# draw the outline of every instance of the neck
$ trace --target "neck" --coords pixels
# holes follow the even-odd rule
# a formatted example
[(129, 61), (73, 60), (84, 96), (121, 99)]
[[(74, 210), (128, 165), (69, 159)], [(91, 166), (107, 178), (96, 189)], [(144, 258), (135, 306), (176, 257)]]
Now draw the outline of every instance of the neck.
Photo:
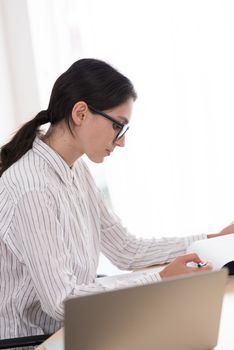
[(46, 134), (42, 137), (42, 141), (44, 142), (63, 158), (63, 160), (67, 163), (69, 167), (72, 167), (75, 161), (83, 155), (83, 152), (78, 147), (75, 141), (74, 137), (68, 129), (67, 126), (61, 125), (57, 125), (55, 126), (51, 126), (48, 130)]

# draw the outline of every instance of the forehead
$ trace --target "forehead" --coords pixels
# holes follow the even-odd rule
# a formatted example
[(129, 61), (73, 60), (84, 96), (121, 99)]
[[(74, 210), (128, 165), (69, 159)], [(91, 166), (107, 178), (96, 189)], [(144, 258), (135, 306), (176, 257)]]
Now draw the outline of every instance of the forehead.
[(120, 122), (125, 123), (125, 124), (130, 122), (132, 112), (133, 104), (133, 99), (131, 98), (119, 106), (118, 106), (111, 109), (104, 111), (107, 113), (120, 121)]

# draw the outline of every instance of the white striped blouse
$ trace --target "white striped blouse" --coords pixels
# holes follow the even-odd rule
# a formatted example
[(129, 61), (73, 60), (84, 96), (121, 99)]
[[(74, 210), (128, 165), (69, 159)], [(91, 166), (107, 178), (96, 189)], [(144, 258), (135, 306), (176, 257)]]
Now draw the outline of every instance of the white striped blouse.
[(78, 296), (112, 289), (160, 281), (160, 276), (154, 271), (137, 274), (123, 280), (116, 278), (111, 283), (105, 278), (96, 279), (96, 274), (100, 251), (113, 263), (121, 269), (130, 270), (139, 268), (157, 263), (169, 262), (179, 255), (185, 253), (187, 246), (194, 240), (207, 238), (205, 234), (181, 238), (145, 239), (139, 239), (129, 234), (122, 225), (118, 217), (108, 209), (87, 168), (82, 159), (78, 160), (71, 169), (58, 154), (37, 137), (34, 142), (33, 147), (18, 161), (5, 172), (0, 179), (0, 338), (14, 337), (44, 333), (52, 333), (61, 327), (63, 322), (63, 302), (67, 297)]

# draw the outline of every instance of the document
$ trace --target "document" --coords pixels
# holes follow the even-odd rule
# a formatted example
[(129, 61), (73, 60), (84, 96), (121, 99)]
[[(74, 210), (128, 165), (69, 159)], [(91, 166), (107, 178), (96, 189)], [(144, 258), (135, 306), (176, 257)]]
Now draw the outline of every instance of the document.
[(234, 234), (228, 234), (230, 235), (225, 235), (217, 237), (210, 239), (201, 240), (193, 242), (187, 249), (187, 253), (197, 253), (200, 258), (205, 262), (207, 261), (212, 263), (214, 270), (218, 270), (226, 266), (229, 270), (229, 274), (234, 275)]

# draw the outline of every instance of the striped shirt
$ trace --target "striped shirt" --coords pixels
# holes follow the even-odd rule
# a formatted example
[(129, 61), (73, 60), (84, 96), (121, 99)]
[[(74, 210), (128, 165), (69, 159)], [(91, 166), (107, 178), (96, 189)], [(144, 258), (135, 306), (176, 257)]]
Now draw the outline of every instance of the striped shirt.
[(72, 168), (53, 150), (37, 137), (31, 149), (5, 172), (0, 179), (0, 338), (14, 337), (54, 332), (62, 326), (64, 313), (63, 302), (68, 297), (79, 296), (130, 286), (160, 281), (160, 275), (154, 271), (135, 274), (129, 274), (128, 278), (122, 279), (115, 278), (110, 281), (106, 278), (96, 279), (96, 274), (100, 252), (110, 259), (112, 263), (121, 269), (130, 270), (144, 267), (152, 264), (169, 262), (179, 255), (184, 254), (189, 244), (194, 240), (207, 238), (201, 235), (180, 238), (140, 239), (133, 236), (123, 227), (119, 218), (108, 209), (103, 198), (83, 160), (79, 159)]

